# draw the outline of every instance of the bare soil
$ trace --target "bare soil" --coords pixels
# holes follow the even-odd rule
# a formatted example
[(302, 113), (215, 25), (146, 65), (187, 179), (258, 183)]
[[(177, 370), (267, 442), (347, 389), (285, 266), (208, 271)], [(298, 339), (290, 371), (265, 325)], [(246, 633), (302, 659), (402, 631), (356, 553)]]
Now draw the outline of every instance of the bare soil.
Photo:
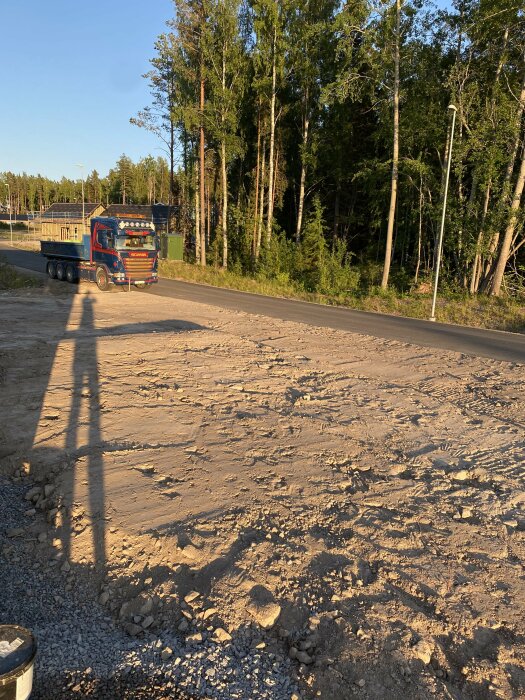
[(194, 645), (223, 631), (232, 636), (253, 622), (261, 627), (261, 653), (289, 655), (303, 698), (382, 698), (478, 700), (525, 697), (525, 571), (525, 445), (524, 366), (440, 351), (133, 292), (104, 294), (82, 284), (78, 294), (11, 293), (0, 296), (0, 454), (3, 472), (43, 488), (25, 534), (35, 541), (35, 556), (57, 557), (90, 583), (94, 600), (134, 636), (168, 627)]

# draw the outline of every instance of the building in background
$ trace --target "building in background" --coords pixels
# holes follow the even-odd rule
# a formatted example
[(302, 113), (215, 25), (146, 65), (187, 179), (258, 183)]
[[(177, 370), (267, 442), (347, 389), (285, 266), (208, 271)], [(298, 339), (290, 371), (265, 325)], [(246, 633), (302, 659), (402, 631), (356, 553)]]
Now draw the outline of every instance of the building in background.
[(184, 237), (176, 232), (176, 225), (178, 208), (163, 204), (144, 205), (126, 204), (111, 204), (106, 207), (99, 203), (89, 203), (54, 203), (43, 214), (35, 216), (31, 222), (35, 230), (40, 230), (40, 238), (46, 240), (73, 241), (79, 241), (84, 233), (90, 233), (91, 218), (102, 216), (135, 219), (153, 222), (155, 229), (159, 236), (161, 257), (173, 260), (182, 260), (184, 252)]
[(78, 203), (53, 203), (39, 218), (39, 223), (41, 227), (41, 238), (49, 240), (66, 240), (76, 241), (80, 240), (84, 232), (89, 234), (91, 218), (102, 215), (104, 207), (99, 203)]

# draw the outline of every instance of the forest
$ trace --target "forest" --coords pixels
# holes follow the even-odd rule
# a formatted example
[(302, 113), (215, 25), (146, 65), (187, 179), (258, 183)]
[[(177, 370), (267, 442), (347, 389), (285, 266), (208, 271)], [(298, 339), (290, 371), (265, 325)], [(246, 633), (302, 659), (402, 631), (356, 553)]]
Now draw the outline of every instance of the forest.
[[(151, 102), (130, 120), (159, 136), (167, 158), (145, 158), (135, 165), (124, 155), (104, 179), (94, 172), (86, 179), (86, 199), (137, 202), (165, 201), (177, 205), (177, 227), (185, 237), (188, 261), (291, 282), (307, 290), (331, 295), (366, 288), (413, 290), (433, 278), (452, 128), (450, 103), (457, 109), (451, 161), (443, 252), (442, 283), (449, 289), (494, 296), (523, 294), (525, 276), (523, 191), (525, 182), (525, 15), (521, 0), (455, 0), (448, 10), (409, 0), (175, 0), (173, 15), (155, 44), (150, 71), (144, 76), (151, 88)], [(36, 209), (54, 200), (78, 200), (80, 183), (6, 174), (18, 207)]]

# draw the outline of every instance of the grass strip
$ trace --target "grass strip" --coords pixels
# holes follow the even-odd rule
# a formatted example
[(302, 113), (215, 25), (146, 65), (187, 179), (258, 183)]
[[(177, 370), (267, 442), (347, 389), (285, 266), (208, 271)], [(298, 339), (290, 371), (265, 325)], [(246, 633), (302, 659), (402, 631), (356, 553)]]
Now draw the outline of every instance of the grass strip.
[(42, 286), (42, 281), (34, 276), (22, 274), (5, 261), (4, 257), (0, 256), (0, 290), (9, 290), (16, 289), (33, 288)]
[[(274, 279), (263, 277), (250, 277), (213, 267), (202, 268), (199, 266), (180, 262), (161, 260), (159, 264), (159, 272), (162, 277), (271, 296), (308, 301), (329, 305), (340, 306), (360, 310), (429, 320), (431, 305), (431, 294), (414, 291), (403, 294), (390, 289), (385, 292), (379, 288), (373, 288), (364, 293), (353, 293), (334, 295), (325, 295), (307, 292), (291, 281)], [(474, 327), (523, 333), (525, 329), (525, 305), (518, 300), (508, 297), (471, 296), (467, 294), (444, 292), (438, 297), (436, 313), (437, 320), (441, 322)]]

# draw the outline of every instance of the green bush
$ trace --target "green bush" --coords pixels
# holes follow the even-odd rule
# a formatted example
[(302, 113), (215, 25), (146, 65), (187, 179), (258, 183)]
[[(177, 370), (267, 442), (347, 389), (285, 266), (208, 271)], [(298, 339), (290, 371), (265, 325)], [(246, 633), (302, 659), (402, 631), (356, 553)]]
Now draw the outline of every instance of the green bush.
[(357, 293), (360, 281), (360, 271), (356, 268), (350, 266), (350, 262), (351, 256), (348, 252), (344, 241), (337, 241), (332, 252), (325, 256), (324, 267), (324, 274), (323, 285), (317, 290), (324, 294), (332, 294), (340, 296), (346, 296)]
[(300, 273), (306, 289), (313, 292), (328, 288), (327, 247), (324, 233), (326, 227), (323, 218), (323, 213), (319, 197), (315, 196), (312, 209), (306, 221), (300, 248)]

